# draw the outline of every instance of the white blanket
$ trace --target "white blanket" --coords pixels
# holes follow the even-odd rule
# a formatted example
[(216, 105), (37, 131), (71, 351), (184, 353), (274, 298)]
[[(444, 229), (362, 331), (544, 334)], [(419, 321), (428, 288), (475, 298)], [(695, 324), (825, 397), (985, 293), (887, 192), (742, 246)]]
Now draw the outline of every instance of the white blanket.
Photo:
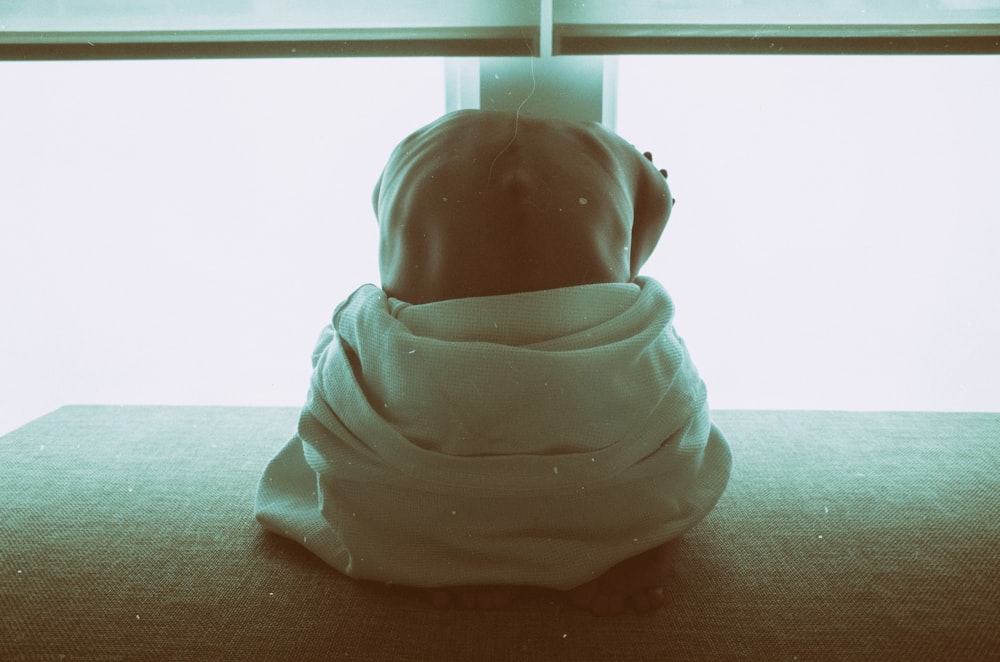
[(300, 542), (334, 567), (352, 577), (415, 586), (511, 584), (567, 589), (586, 582), (618, 562), (680, 535), (711, 511), (729, 479), (731, 455), (722, 433), (710, 422), (704, 386), (671, 322), (673, 303), (657, 281), (640, 276), (634, 283), (586, 285), (552, 290), (411, 305), (391, 299), (377, 286), (364, 285), (339, 306), (314, 350), (312, 386), (295, 435), (265, 469), (257, 494), (256, 515), (267, 529)]

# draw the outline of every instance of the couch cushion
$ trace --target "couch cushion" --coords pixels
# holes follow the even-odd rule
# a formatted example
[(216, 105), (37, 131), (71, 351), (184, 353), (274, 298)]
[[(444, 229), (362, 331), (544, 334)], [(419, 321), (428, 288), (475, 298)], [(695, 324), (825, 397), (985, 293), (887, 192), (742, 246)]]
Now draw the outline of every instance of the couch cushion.
[(715, 510), (677, 544), (667, 576), (667, 606), (652, 614), (604, 619), (575, 610), (550, 591), (531, 591), (508, 609), (491, 612), (436, 611), (414, 593), (354, 582), (330, 569), (293, 542), (263, 533), (251, 514), (256, 484), (265, 463), (293, 432), (298, 410), (286, 408), (146, 407), (64, 407), (0, 439), (0, 659), (299, 659), (445, 660), (468, 659), (678, 660), (753, 656), (770, 659), (989, 659), (1000, 651), (1000, 414), (719, 411), (713, 417), (731, 441), (734, 457), (733, 479)]

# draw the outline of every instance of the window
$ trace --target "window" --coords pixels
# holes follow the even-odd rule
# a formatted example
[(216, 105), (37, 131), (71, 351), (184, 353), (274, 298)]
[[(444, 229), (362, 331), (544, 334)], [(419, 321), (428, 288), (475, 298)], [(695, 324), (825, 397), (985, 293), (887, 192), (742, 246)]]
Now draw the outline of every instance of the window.
[(1000, 385), (992, 373), (1000, 363), (1000, 262), (995, 258), (1000, 241), (995, 184), (1000, 173), (1000, 57), (657, 56), (619, 58), (618, 131), (652, 152), (668, 171), (677, 206), (659, 247), (645, 269), (667, 285), (678, 305), (678, 324), (710, 389), (710, 402), (717, 407), (995, 411), (1000, 403)]
[(656, 53), (900, 52), (905, 53), (997, 52), (1000, 47), (1000, 0), (928, 0), (917, 4), (909, 0), (824, 0), (806, 4), (789, 0), (618, 0), (609, 3), (580, 0), (467, 0), (461, 3), (414, 0), (370, 0), (364, 3), (332, 3), (321, 0), (218, 0), (209, 4), (188, 0), (165, 4), (154, 0), (0, 0), (0, 58), (21, 59), (139, 57), (341, 56), (350, 55), (521, 55), (524, 39), (541, 48), (541, 55)]
[[(154, 2), (0, 0), (0, 126), (4, 127), (0, 269), (5, 323), (0, 351), (0, 434), (63, 403), (300, 405), (306, 393), (311, 345), (336, 304), (362, 282), (378, 282), (376, 232), (368, 194), (392, 147), (407, 133), (451, 108), (504, 97), (500, 73), (517, 69), (515, 106), (535, 80), (569, 71), (585, 104), (550, 93), (545, 110), (568, 106), (605, 119), (669, 168), (678, 210), (646, 271), (663, 281), (678, 302), (678, 326), (708, 382), (714, 407), (997, 410), (1000, 387), (989, 371), (1000, 359), (991, 339), (1000, 336), (1000, 268), (991, 252), (1000, 238), (992, 198), (1000, 151), (1000, 1), (948, 0), (920, 3), (813, 3), (818, 13), (802, 14), (801, 3), (525, 0), (514, 3), (466, 3), (467, 13), (455, 14), (451, 3), (380, 1), (363, 12), (318, 1), (231, 0), (220, 4), (174, 2), (175, 14), (157, 16)], [(961, 53), (979, 55), (899, 57), (885, 53)]]
[(431, 2), (424, 0), (367, 0), (363, 2), (328, 2), (324, 0), (215, 0), (210, 3), (188, 0), (165, 3), (158, 0), (0, 0), (0, 59), (59, 59), (366, 56), (521, 55), (525, 38), (537, 43), (539, 31), (539, 0)]
[(0, 431), (4, 432), (63, 404), (113, 403), (301, 405), (308, 386), (310, 348), (337, 303), (363, 282), (377, 282), (377, 231), (369, 193), (392, 148), (404, 134), (444, 113), (444, 68), (441, 59), (306, 59), (0, 63), (0, 126), (4, 127), (0, 175), (0, 300), (3, 312), (0, 348)]
[(929, 0), (917, 3), (910, 0), (823, 0), (806, 3), (789, 0), (620, 0), (616, 2), (587, 2), (583, 0), (554, 0), (555, 52), (562, 54), (709, 53), (717, 54), (864, 53), (946, 54), (996, 52), (1000, 46), (1000, 3), (996, 0)]

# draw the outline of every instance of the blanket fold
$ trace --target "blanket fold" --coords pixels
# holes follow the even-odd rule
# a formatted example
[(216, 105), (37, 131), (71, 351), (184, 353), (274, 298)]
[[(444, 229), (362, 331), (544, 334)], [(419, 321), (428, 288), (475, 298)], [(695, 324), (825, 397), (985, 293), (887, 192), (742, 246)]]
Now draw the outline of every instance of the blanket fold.
[(267, 466), (257, 493), (256, 516), (267, 529), (297, 540), (343, 573), (359, 578), (418, 586), (517, 584), (567, 589), (590, 580), (618, 562), (676, 537), (711, 511), (728, 481), (731, 458), (724, 436), (710, 421), (704, 386), (672, 324), (673, 302), (655, 279), (640, 277), (633, 283), (602, 284), (412, 305), (391, 299), (377, 286), (362, 286), (338, 307), (314, 350), (312, 383), (296, 434)]

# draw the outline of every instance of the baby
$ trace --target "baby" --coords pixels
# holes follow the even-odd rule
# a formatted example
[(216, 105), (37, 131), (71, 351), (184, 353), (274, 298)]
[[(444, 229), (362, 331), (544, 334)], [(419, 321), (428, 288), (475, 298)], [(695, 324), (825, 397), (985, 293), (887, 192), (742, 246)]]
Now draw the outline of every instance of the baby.
[(312, 383), (296, 434), (266, 468), (258, 490), (256, 513), (265, 528), (298, 541), (348, 576), (424, 588), (436, 606), (493, 607), (507, 604), (523, 586), (566, 590), (573, 602), (601, 614), (649, 610), (662, 604), (661, 559), (666, 545), (711, 511), (728, 481), (731, 458), (724, 436), (710, 421), (705, 388), (672, 324), (673, 304), (659, 283), (638, 273), (656, 246), (673, 206), (665, 173), (621, 138), (600, 126), (482, 111), (458, 111), (411, 134), (394, 150), (374, 190), (373, 204), (380, 227), (381, 288), (365, 284), (338, 307), (314, 349)]

